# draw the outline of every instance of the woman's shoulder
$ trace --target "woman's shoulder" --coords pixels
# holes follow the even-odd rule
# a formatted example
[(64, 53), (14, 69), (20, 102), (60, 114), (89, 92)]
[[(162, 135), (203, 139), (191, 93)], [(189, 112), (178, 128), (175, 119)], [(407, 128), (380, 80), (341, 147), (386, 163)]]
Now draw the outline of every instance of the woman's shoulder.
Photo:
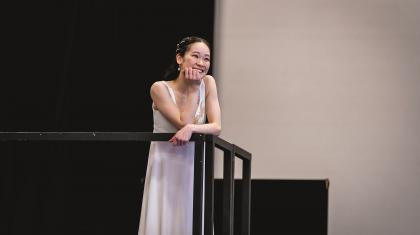
[(216, 79), (214, 79), (214, 77), (210, 75), (206, 75), (205, 77), (204, 75), (203, 82), (204, 80), (204, 85), (207, 87), (212, 87), (216, 88)]
[(210, 93), (217, 94), (217, 89), (216, 82), (214, 77), (210, 75), (206, 75), (203, 79), (205, 87), (206, 92), (206, 96)]
[(210, 75), (205, 75), (205, 78), (204, 76), (203, 80), (206, 86), (211, 85), (215, 85), (216, 82), (214, 77)]
[(155, 81), (151, 86), (151, 90), (158, 90), (167, 89), (168, 84), (167, 81), (160, 80), (162, 81)]
[(159, 81), (155, 81), (152, 85), (151, 87), (156, 87), (165, 86), (166, 81), (161, 80)]
[(168, 83), (167, 85), (166, 81), (157, 81), (152, 84), (150, 90), (150, 95), (151, 93), (152, 97), (157, 96), (162, 96), (160, 95), (166, 96), (168, 92)]
[(162, 89), (162, 88), (164, 85), (161, 81), (157, 81), (155, 82), (151, 85), (150, 90), (151, 93), (155, 93)]

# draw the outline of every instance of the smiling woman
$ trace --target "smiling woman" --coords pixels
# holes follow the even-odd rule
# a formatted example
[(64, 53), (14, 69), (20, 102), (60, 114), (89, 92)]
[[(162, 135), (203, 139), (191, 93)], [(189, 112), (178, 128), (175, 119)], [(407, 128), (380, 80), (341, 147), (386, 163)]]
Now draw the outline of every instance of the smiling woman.
[(153, 102), (154, 133), (161, 133), (167, 132), (176, 133), (168, 142), (152, 142), (150, 146), (139, 229), (139, 235), (179, 235), (192, 234), (193, 179), (194, 153), (194, 143), (188, 143), (192, 133), (198, 133), (219, 135), (221, 130), (221, 113), (217, 93), (215, 79), (207, 73), (210, 67), (210, 49), (207, 41), (198, 37), (186, 37), (177, 44), (175, 64), (167, 74), (167, 78), (173, 76), (175, 80), (154, 82), (150, 91)]

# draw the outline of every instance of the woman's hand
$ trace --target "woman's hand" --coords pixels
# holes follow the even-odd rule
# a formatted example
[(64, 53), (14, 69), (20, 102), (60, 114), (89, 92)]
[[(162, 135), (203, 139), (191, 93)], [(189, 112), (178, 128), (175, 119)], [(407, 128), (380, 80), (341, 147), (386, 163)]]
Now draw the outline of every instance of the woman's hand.
[(178, 131), (177, 132), (169, 141), (170, 142), (175, 146), (182, 146), (186, 144), (190, 139), (193, 132), (192, 125), (190, 124), (188, 124), (186, 125)]
[(185, 78), (188, 80), (201, 80), (205, 75), (199, 69), (191, 68), (193, 67), (188, 67), (183, 70)]

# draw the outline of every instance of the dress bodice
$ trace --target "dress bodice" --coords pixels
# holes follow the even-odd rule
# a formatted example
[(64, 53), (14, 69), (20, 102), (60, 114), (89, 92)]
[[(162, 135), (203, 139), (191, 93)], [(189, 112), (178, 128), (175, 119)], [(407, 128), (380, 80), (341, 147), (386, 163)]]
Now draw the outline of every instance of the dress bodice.
[[(153, 106), (153, 111), (154, 127), (153, 132), (156, 133), (174, 133), (178, 131), (178, 129), (174, 126), (160, 113), (158, 109), (154, 108), (154, 103)], [(199, 102), (195, 115), (194, 120), (194, 124), (204, 124), (205, 122), (206, 117), (205, 110), (205, 84), (203, 80), (202, 80), (200, 85), (199, 92)], [(175, 95), (173, 90), (168, 84), (166, 81), (158, 81), (164, 84), (167, 88), (173, 102), (176, 104), (176, 100)]]

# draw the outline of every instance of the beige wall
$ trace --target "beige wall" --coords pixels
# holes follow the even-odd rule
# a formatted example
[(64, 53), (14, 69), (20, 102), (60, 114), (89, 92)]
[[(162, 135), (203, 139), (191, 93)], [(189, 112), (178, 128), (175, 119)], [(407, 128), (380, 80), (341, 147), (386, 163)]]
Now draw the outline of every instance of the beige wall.
[(404, 235), (420, 234), (420, 31), (420, 1), (393, 0), (217, 0), (216, 7), (215, 42), (213, 67), (218, 84), (223, 112), (223, 137), (253, 152), (253, 178), (306, 179), (330, 178), (329, 234)]

